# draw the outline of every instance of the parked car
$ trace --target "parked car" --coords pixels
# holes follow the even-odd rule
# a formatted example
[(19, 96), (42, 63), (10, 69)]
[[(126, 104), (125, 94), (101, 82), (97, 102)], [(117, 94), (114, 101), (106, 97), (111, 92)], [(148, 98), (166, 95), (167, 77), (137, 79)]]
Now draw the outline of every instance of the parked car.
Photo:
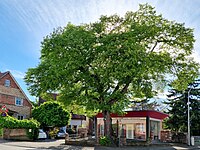
[(46, 139), (47, 138), (47, 134), (42, 130), (44, 129), (39, 129), (39, 132), (38, 139)]
[(69, 134), (65, 132), (66, 131), (61, 130), (58, 132), (56, 137), (59, 138), (65, 138), (66, 134)]

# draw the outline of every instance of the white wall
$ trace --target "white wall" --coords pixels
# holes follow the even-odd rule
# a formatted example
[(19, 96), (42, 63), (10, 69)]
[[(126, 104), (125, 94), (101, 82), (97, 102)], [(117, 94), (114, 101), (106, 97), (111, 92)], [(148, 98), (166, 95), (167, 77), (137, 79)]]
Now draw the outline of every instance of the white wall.
[(70, 120), (70, 124), (71, 126), (76, 125), (77, 125), (77, 127), (81, 126), (82, 125), (84, 127), (86, 127), (87, 123), (85, 120), (80, 121), (82, 120)]

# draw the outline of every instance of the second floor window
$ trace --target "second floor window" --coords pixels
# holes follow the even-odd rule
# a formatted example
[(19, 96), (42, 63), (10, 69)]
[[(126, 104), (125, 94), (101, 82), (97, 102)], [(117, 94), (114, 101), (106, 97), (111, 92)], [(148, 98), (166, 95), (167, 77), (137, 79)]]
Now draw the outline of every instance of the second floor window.
[(24, 105), (23, 104), (23, 99), (22, 98), (16, 97), (15, 100), (15, 105), (20, 106)]
[(10, 80), (6, 79), (4, 84), (6, 87), (10, 87)]

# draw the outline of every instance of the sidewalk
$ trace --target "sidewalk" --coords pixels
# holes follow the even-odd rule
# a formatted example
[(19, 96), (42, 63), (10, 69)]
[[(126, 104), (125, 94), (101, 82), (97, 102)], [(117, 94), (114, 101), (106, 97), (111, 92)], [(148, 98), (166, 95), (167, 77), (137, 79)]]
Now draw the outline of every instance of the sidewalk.
[(170, 143), (167, 145), (159, 145), (143, 146), (138, 146), (122, 147), (105, 147), (101, 146), (95, 147), (95, 149), (93, 150), (200, 150), (200, 146), (189, 146), (182, 144), (178, 144)]
[(96, 146), (94, 150), (200, 150), (200, 144), (199, 146), (195, 145), (197, 146), (189, 146), (185, 144), (175, 143), (154, 143), (156, 144), (152, 144), (148, 146), (129, 146), (125, 147), (127, 146), (119, 147), (110, 147)]
[(187, 144), (174, 143), (170, 143), (169, 142), (170, 146), (180, 149), (184, 149), (193, 150), (200, 149), (200, 145), (191, 146), (185, 145)]

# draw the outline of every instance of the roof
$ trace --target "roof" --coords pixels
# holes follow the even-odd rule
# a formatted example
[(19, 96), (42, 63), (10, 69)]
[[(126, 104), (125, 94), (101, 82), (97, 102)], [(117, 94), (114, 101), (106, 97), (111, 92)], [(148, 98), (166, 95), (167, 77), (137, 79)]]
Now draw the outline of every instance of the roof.
[[(47, 93), (51, 96), (52, 96), (53, 101), (54, 100), (58, 100), (57, 99), (58, 94), (56, 93)], [(43, 97), (39, 97), (39, 103), (38, 101), (39, 106), (48, 100), (41, 98)]]
[(30, 105), (31, 103), (31, 106), (33, 106), (29, 99), (24, 92), (20, 86), (10, 72), (11, 71), (9, 71), (2, 73), (0, 71), (0, 79), (4, 77), (5, 75), (9, 74), (15, 83), (19, 88), (20, 90), (27, 100)]
[(86, 116), (84, 115), (72, 114), (72, 115), (71, 119), (78, 120), (86, 120)]
[(4, 77), (5, 75), (9, 73), (9, 71), (2, 73), (0, 71), (0, 79)]
[[(138, 117), (148, 117), (162, 120), (168, 117), (169, 115), (158, 111), (150, 110), (142, 110), (138, 111), (125, 111), (127, 112), (123, 115), (120, 115), (112, 113), (111, 112), (111, 117), (114, 118), (123, 117), (123, 118)], [(95, 116), (98, 118), (103, 118), (103, 114), (101, 113), (99, 113)]]

